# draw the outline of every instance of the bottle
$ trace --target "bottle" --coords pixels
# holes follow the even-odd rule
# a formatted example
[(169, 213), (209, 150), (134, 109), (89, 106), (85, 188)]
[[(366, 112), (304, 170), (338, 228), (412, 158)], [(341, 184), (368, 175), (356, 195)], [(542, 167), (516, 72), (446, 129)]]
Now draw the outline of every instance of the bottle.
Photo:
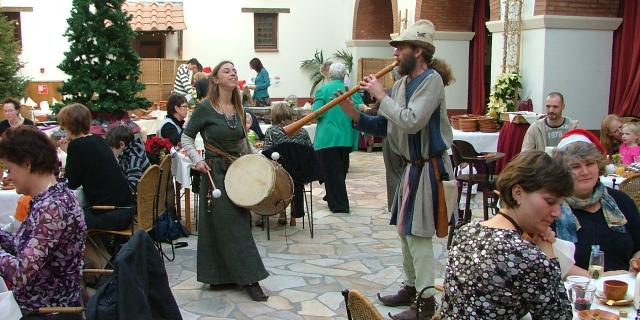
[(252, 130), (249, 130), (247, 133), (247, 137), (249, 144), (253, 147), (255, 147), (255, 145), (257, 137), (256, 133)]

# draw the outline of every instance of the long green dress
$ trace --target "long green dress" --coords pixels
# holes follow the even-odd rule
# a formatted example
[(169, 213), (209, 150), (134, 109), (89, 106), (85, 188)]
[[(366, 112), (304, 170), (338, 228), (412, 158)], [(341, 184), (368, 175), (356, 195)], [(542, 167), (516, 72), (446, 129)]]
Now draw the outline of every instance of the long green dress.
[[(204, 173), (201, 179), (199, 220), (200, 218), (197, 248), (197, 281), (214, 285), (223, 284), (234, 284), (245, 285), (254, 283), (264, 279), (269, 276), (263, 264), (252, 235), (250, 228), (250, 211), (232, 204), (224, 189), (225, 173), (222, 158), (206, 150), (205, 158), (210, 166), (213, 159), (211, 174), (216, 185), (222, 192), (221, 198), (211, 199), (206, 195), (210, 192), (209, 179)], [(200, 133), (205, 142), (234, 156), (239, 156), (247, 152), (242, 119), (236, 115), (236, 120), (225, 120), (225, 115), (215, 110), (209, 100), (206, 99), (197, 105), (184, 131), (187, 136), (195, 139), (196, 135)]]

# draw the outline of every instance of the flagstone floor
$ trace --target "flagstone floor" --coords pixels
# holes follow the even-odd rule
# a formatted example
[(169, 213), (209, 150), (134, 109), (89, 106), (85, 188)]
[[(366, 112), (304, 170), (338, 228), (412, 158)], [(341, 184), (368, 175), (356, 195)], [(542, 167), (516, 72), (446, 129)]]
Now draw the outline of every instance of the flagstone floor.
[[(400, 244), (394, 226), (388, 225), (389, 215), (386, 210), (386, 192), (382, 152), (353, 152), (351, 156), (351, 163), (347, 181), (347, 186), (351, 207), (351, 214), (332, 214), (323, 200), (324, 188), (316, 183), (313, 188), (314, 228), (315, 234), (312, 240), (306, 223), (304, 230), (300, 218), (296, 227), (278, 226), (275, 217), (271, 219), (271, 239), (267, 240), (267, 232), (253, 226), (253, 235), (264, 263), (270, 274), (261, 284), (270, 298), (265, 302), (252, 302), (241, 288), (231, 287), (220, 290), (211, 290), (208, 286), (196, 281), (196, 249), (197, 235), (187, 238), (188, 247), (177, 249), (175, 262), (165, 262), (170, 284), (185, 320), (200, 319), (253, 319), (257, 320), (276, 319), (346, 319), (346, 312), (341, 291), (346, 288), (359, 290), (371, 300), (382, 314), (399, 312), (404, 309), (381, 306), (375, 297), (378, 292), (391, 293), (398, 289), (403, 279)], [(434, 245), (436, 277), (442, 278), (446, 261), (446, 239), (434, 239)]]

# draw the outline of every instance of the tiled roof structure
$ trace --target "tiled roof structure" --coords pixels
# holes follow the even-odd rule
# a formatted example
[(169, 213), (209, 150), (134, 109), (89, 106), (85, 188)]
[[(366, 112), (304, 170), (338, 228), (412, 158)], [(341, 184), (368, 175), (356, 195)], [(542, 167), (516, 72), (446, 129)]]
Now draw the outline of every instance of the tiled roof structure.
[(186, 26), (184, 20), (183, 7), (181, 2), (169, 2), (158, 1), (154, 2), (125, 2), (121, 9), (133, 15), (130, 22), (131, 28), (135, 31), (168, 31), (185, 30)]

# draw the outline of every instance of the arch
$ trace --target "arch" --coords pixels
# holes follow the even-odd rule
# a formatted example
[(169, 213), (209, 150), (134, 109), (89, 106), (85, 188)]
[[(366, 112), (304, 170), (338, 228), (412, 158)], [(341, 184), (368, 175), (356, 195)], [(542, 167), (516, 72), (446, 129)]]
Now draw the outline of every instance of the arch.
[(388, 40), (391, 33), (397, 32), (398, 27), (397, 4), (397, 0), (356, 0), (354, 11), (353, 33), (352, 38), (355, 40), (366, 40), (381, 39)]

